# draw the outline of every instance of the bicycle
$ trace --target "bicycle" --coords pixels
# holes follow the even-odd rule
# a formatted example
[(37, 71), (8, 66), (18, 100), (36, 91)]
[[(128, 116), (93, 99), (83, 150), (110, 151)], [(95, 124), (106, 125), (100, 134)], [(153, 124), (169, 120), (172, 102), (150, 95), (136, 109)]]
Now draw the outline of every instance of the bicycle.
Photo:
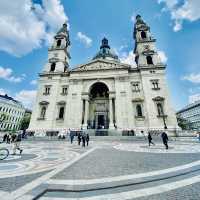
[(0, 160), (2, 160), (6, 159), (9, 155), (9, 150), (6, 148), (0, 148)]

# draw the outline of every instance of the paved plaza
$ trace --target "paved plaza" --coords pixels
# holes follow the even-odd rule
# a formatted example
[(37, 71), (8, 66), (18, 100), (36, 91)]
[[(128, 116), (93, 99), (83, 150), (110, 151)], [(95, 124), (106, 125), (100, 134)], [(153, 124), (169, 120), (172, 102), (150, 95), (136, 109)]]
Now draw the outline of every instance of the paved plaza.
[[(154, 138), (156, 145), (149, 147), (146, 140), (143, 137), (130, 140), (91, 140), (89, 147), (84, 147), (78, 146), (76, 140), (72, 145), (66, 140), (52, 140), (42, 139), (23, 141), (22, 146), (24, 150), (22, 155), (11, 155), (5, 160), (0, 162), (0, 191), (1, 199), (10, 200), (29, 200), (33, 199), (46, 200), (134, 200), (132, 199), (141, 200), (200, 200), (200, 143), (195, 140), (178, 139), (169, 141), (169, 150), (165, 149), (159, 138)], [(12, 145), (1, 144), (1, 147), (7, 146), (12, 154)]]

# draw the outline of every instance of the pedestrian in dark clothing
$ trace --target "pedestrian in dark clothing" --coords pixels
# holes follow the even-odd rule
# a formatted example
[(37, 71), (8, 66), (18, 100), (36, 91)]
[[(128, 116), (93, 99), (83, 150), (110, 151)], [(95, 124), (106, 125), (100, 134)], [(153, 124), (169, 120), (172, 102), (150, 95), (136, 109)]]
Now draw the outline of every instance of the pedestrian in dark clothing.
[(87, 146), (88, 146), (90, 138), (89, 139), (89, 134), (87, 132), (86, 137), (86, 142)]
[(3, 142), (6, 142), (7, 140), (8, 135), (6, 133), (3, 137)]
[(14, 143), (16, 139), (17, 135), (16, 134), (12, 134), (11, 138), (11, 142)]
[(70, 139), (71, 145), (73, 142), (74, 138), (74, 134), (71, 130), (70, 133)]
[(151, 144), (155, 145), (152, 141), (152, 137), (149, 131), (148, 134), (148, 142), (150, 147)]
[(85, 143), (86, 139), (85, 135), (82, 135), (82, 146), (85, 147)]
[(163, 132), (161, 135), (163, 142), (164, 146), (165, 144), (166, 149), (168, 149), (168, 138), (167, 133)]
[(81, 141), (81, 133), (78, 133), (78, 138), (77, 136), (78, 141), (78, 145), (80, 145)]
[(7, 135), (7, 139), (6, 143), (10, 144), (11, 140), (11, 135), (9, 134)]

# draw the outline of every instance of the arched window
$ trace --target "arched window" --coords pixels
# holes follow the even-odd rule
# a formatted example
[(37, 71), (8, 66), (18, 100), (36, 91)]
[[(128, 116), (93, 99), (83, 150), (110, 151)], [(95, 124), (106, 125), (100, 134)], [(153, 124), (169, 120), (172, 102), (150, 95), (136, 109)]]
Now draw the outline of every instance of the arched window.
[(61, 40), (59, 40), (61, 39), (57, 40), (57, 47), (60, 47), (61, 45)]
[(143, 116), (142, 113), (142, 108), (140, 104), (137, 104), (136, 107), (137, 115), (138, 117), (142, 117)]
[(63, 119), (64, 117), (64, 107), (60, 107), (59, 110), (59, 119)]
[(147, 32), (143, 31), (141, 33), (141, 38), (143, 39), (147, 38), (146, 33)]
[(153, 61), (151, 56), (148, 56), (146, 57), (147, 61), (148, 66), (149, 65), (153, 65)]
[(157, 105), (158, 115), (161, 116), (164, 114), (163, 109), (163, 107), (161, 103), (157, 103)]
[(51, 65), (50, 72), (54, 72), (55, 70), (56, 63), (52, 63)]
[(43, 119), (45, 118), (46, 112), (46, 107), (44, 106), (42, 106), (41, 111), (40, 117)]

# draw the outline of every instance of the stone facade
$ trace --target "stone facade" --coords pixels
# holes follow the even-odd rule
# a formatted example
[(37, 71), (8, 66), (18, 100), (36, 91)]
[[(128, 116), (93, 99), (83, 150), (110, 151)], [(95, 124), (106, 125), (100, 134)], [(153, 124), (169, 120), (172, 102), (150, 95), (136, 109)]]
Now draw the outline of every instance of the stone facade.
[(136, 22), (134, 30), (135, 47), (134, 52), (136, 56), (136, 61), (137, 67), (121, 63), (117, 56), (113, 52), (110, 47), (106, 38), (102, 39), (102, 44), (98, 53), (92, 60), (71, 70), (68, 65), (70, 57), (68, 48), (70, 44), (69, 39), (69, 33), (65, 23), (57, 34), (52, 46), (49, 50), (49, 55), (48, 62), (39, 76), (39, 86), (35, 105), (32, 115), (29, 130), (37, 132), (56, 131), (70, 128), (79, 129), (83, 128), (94, 129), (115, 129), (119, 130), (130, 129), (163, 129), (166, 125), (169, 130), (176, 130), (177, 124), (175, 113), (171, 105), (166, 81), (165, 72), (166, 65), (162, 64), (155, 47), (155, 39), (151, 36), (150, 29), (138, 14), (136, 18)]

